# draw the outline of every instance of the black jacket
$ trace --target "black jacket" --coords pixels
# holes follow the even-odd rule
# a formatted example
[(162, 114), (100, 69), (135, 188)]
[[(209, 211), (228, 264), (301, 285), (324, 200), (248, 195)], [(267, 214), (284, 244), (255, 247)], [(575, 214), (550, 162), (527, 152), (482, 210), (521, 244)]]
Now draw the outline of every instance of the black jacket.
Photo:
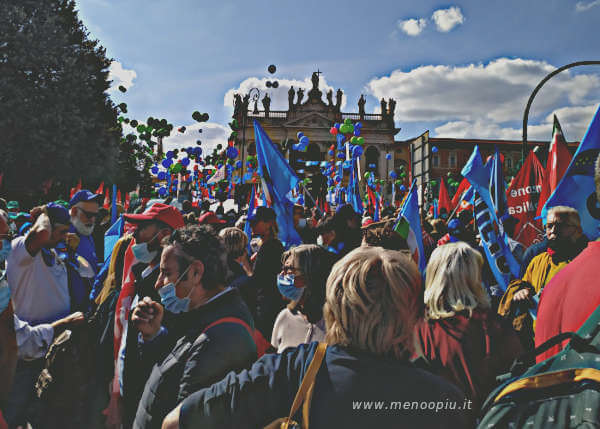
[[(325, 358), (317, 375), (310, 410), (310, 428), (367, 428), (371, 427), (402, 428), (446, 428), (457, 429), (468, 427), (470, 414), (468, 402), (458, 388), (442, 378), (423, 370), (408, 362), (379, 357), (369, 353), (338, 346), (328, 347)], [(317, 343), (287, 349), (281, 354), (269, 354), (264, 356), (249, 369), (236, 374), (232, 372), (219, 382), (197, 392), (183, 401), (180, 416), (180, 428), (226, 429), (257, 428), (263, 427), (277, 418), (287, 416), (302, 379), (312, 359)]]
[(253, 338), (246, 328), (237, 323), (220, 323), (203, 332), (211, 323), (225, 317), (237, 317), (253, 328), (253, 321), (249, 311), (236, 289), (231, 289), (223, 295), (197, 309), (174, 316), (178, 319), (171, 331), (159, 336), (152, 341), (139, 346), (140, 362), (155, 362), (138, 406), (133, 428), (160, 428), (165, 417), (182, 400), (192, 393), (219, 380), (230, 371), (239, 370), (251, 364), (256, 358), (256, 348)]

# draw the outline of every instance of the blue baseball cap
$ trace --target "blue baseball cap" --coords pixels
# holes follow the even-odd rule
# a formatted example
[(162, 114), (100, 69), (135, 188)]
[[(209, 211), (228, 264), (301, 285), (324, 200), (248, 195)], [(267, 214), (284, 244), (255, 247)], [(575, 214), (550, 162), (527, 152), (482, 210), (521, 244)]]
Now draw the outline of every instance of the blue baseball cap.
[(72, 207), (80, 202), (87, 202), (92, 201), (97, 202), (99, 205), (104, 197), (99, 194), (95, 194), (88, 190), (81, 190), (76, 192), (69, 202), (69, 206)]
[(52, 224), (56, 224), (69, 225), (70, 223), (70, 217), (69, 213), (67, 209), (61, 205), (54, 202), (51, 202), (46, 205), (46, 210)]

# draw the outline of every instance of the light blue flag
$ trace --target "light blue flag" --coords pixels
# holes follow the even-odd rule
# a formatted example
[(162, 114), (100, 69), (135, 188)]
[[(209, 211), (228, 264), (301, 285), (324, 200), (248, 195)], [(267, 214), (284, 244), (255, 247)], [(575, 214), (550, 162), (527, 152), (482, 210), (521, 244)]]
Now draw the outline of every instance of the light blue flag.
[(490, 176), (489, 169), (484, 166), (478, 146), (475, 146), (473, 153), (463, 168), (461, 173), (471, 184), (475, 191), (474, 206), (474, 217), (480, 234), (481, 240), (489, 265), (500, 288), (505, 291), (511, 279), (519, 277), (520, 268), (509, 248), (506, 234), (498, 228), (498, 221), (489, 190)]
[(394, 228), (397, 233), (405, 239), (413, 258), (418, 266), (422, 275), (425, 272), (426, 264), (423, 241), (421, 221), (419, 213), (418, 194), (416, 183), (416, 179), (414, 179), (406, 199), (402, 207)]
[(248, 242), (247, 246), (248, 252), (250, 255), (252, 252), (250, 244), (252, 237), (252, 233), (249, 219), (254, 212), (256, 208), (255, 199), (255, 188), (256, 187), (252, 186), (252, 191), (250, 199), (249, 204), (247, 215), (247, 219), (244, 227), (244, 231), (248, 238)]
[(545, 224), (548, 209), (555, 206), (567, 206), (575, 208), (578, 212), (581, 220), (581, 224), (584, 234), (591, 240), (597, 239), (600, 235), (600, 210), (595, 191), (594, 174), (595, 162), (600, 151), (600, 107), (599, 107), (580, 144), (564, 176), (542, 209), (541, 216)]
[(300, 181), (280, 151), (273, 143), (258, 121), (254, 120), (254, 126), (258, 164), (258, 170), (261, 180), (267, 205), (273, 208), (277, 216), (277, 222), (279, 229), (279, 238), (286, 248), (301, 244), (301, 239), (293, 224), (293, 204), (288, 197), (288, 193), (297, 186)]

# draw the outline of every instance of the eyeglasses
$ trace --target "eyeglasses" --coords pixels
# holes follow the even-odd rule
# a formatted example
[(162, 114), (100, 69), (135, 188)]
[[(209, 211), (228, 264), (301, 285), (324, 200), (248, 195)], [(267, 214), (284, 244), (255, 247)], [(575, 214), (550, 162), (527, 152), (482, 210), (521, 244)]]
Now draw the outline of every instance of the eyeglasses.
[(554, 222), (556, 223), (547, 223), (545, 227), (546, 231), (551, 231), (556, 228), (558, 230), (563, 230), (567, 228), (568, 227), (574, 227), (575, 225), (564, 223)]
[(99, 212), (90, 212), (85, 210), (80, 207), (77, 207), (79, 211), (81, 211), (89, 220), (94, 219), (98, 217), (99, 216)]

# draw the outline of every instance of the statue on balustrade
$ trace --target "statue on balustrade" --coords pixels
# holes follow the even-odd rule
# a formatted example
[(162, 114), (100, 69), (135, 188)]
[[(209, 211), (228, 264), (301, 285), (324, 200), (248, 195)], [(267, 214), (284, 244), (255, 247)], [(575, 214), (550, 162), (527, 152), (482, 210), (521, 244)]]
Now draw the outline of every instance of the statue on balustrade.
[(330, 107), (334, 107), (333, 98), (333, 91), (331, 88), (327, 93), (326, 98), (327, 96), (328, 106)]
[(235, 95), (234, 93), (234, 110), (233, 115), (234, 117), (238, 115), (241, 112), (242, 108), (242, 103), (243, 105), (242, 99), (240, 95), (236, 93)]
[(269, 93), (266, 93), (262, 100), (262, 104), (264, 108), (265, 113), (265, 117), (269, 118), (270, 106), (271, 100), (268, 94)]
[(359, 114), (361, 119), (364, 119), (365, 111), (365, 105), (366, 101), (363, 94), (362, 93), (358, 101)]
[(393, 98), (390, 98), (388, 102), (389, 108), (389, 114), (392, 118), (394, 117), (396, 102)]
[(387, 114), (387, 104), (384, 98), (383, 97), (380, 101), (381, 109), (381, 114), (384, 116), (388, 115)]
[(336, 93), (336, 104), (335, 106), (337, 111), (339, 112), (341, 109), (342, 97), (343, 93), (341, 89), (338, 89)]
[(301, 105), (304, 95), (304, 90), (303, 88), (299, 88), (297, 92), (297, 101), (296, 105), (299, 106)]
[(288, 91), (288, 107), (289, 111), (295, 110), (294, 109), (294, 103), (295, 91), (293, 86), (291, 86), (291, 87)]
[(312, 89), (316, 91), (318, 91), (319, 83), (319, 72), (313, 72), (312, 75), (311, 79), (313, 87)]

